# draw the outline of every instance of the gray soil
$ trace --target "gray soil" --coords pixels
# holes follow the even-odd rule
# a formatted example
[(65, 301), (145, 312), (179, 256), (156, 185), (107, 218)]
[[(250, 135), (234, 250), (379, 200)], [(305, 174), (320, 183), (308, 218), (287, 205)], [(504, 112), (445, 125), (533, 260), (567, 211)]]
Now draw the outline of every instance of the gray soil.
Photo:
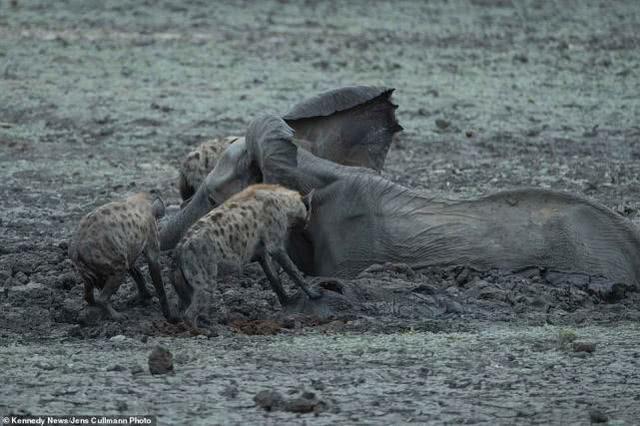
[[(0, 1), (0, 357), (0, 414), (155, 414), (162, 424), (338, 423), (397, 424), (408, 423), (581, 424), (608, 419), (611, 424), (637, 424), (640, 414), (640, 295), (632, 289), (602, 292), (597, 279), (579, 276), (559, 278), (546, 271), (475, 271), (464, 267), (413, 271), (401, 265), (377, 265), (347, 284), (350, 292), (364, 289), (384, 296), (362, 300), (336, 318), (314, 318), (281, 311), (258, 267), (219, 283), (231, 317), (210, 327), (210, 337), (196, 336), (163, 320), (156, 298), (148, 307), (133, 304), (134, 284), (128, 279), (114, 298), (116, 308), (127, 316), (126, 322), (94, 321), (82, 298), (82, 286), (66, 256), (67, 240), (81, 217), (97, 206), (140, 190), (158, 189), (170, 205), (180, 203), (175, 184), (179, 160), (193, 146), (210, 137), (243, 133), (250, 120), (261, 112), (285, 113), (294, 103), (325, 90), (353, 83), (395, 86), (399, 120), (406, 129), (391, 148), (384, 174), (394, 181), (448, 198), (469, 198), (501, 189), (529, 186), (568, 190), (601, 202), (639, 224), (640, 190), (640, 5), (635, 1), (514, 2), (503, 0), (428, 2), (269, 2), (238, 4), (211, 2), (32, 1)], [(147, 363), (148, 354), (160, 343), (174, 354), (174, 372), (167, 375), (150, 375)], [(163, 273), (168, 285), (169, 261), (163, 258)]]

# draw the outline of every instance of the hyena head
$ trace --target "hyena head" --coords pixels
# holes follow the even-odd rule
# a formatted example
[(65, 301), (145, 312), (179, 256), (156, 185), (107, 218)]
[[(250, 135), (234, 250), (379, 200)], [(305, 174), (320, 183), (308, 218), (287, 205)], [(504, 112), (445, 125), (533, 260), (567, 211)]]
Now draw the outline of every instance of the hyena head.
[(187, 155), (180, 165), (179, 171), (178, 188), (183, 199), (186, 200), (193, 196), (208, 174), (214, 169), (225, 150), (230, 144), (239, 139), (239, 137), (226, 137), (222, 138), (215, 138), (201, 144)]
[(289, 225), (292, 226), (304, 225), (307, 218), (307, 208), (304, 202), (303, 198), (299, 192), (282, 187), (274, 184), (274, 188), (269, 191), (267, 196), (271, 198), (275, 207), (276, 211), (286, 214)]

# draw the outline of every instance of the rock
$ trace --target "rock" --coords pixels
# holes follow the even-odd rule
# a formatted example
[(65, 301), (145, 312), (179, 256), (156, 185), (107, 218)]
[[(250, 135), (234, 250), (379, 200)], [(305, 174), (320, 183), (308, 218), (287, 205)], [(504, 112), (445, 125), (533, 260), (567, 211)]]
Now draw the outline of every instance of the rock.
[[(264, 390), (254, 396), (254, 403), (267, 411), (271, 411), (280, 410), (303, 414), (313, 412), (317, 413), (326, 409), (327, 405), (324, 401), (318, 399), (315, 393), (311, 392), (304, 392), (299, 396), (287, 400), (278, 392), (274, 390)], [(294, 394), (297, 391), (293, 390)]]
[(296, 413), (309, 413), (315, 411), (316, 407), (318, 406), (318, 402), (314, 394), (314, 397), (310, 399), (304, 397), (294, 398), (286, 402), (285, 410)]
[(605, 423), (609, 420), (607, 415), (602, 411), (598, 409), (590, 409), (589, 412), (590, 423)]
[(16, 273), (14, 277), (18, 282), (22, 284), (26, 284), (29, 282), (29, 278), (28, 277), (24, 272), (20, 271)]
[(73, 288), (76, 284), (76, 278), (74, 273), (69, 272), (61, 275), (58, 281), (58, 286), (63, 289), (65, 290), (69, 290)]
[(79, 325), (85, 327), (90, 326), (97, 325), (102, 317), (103, 313), (101, 309), (97, 307), (93, 306), (87, 306), (77, 314), (77, 321)]
[(274, 390), (264, 390), (257, 393), (254, 397), (254, 401), (256, 405), (262, 408), (267, 411), (272, 411), (280, 409), (284, 406), (284, 399), (282, 395), (278, 392)]
[(529, 59), (528, 58), (525, 54), (516, 54), (515, 56), (514, 54), (513, 60), (516, 62), (524, 63), (528, 63)]
[(2, 284), (6, 281), (11, 277), (11, 273), (9, 271), (5, 270), (0, 270), (0, 284)]
[(220, 390), (220, 395), (225, 397), (229, 399), (235, 399), (239, 393), (237, 386), (231, 385), (227, 385), (221, 392)]
[(157, 346), (151, 353), (149, 356), (148, 363), (150, 373), (154, 375), (161, 374), (166, 374), (173, 371), (173, 356), (170, 351), (163, 347)]
[(121, 335), (116, 335), (110, 338), (109, 340), (114, 343), (121, 343), (127, 340), (127, 337), (123, 335), (119, 334)]
[(573, 350), (574, 352), (578, 352), (593, 353), (595, 350), (596, 344), (591, 342), (573, 342)]
[(451, 123), (449, 121), (442, 119), (437, 119), (436, 118), (435, 123), (438, 129), (443, 130), (444, 130), (450, 127)]
[(125, 371), (126, 369), (125, 367), (119, 364), (115, 364), (109, 367), (108, 367), (106, 371), (113, 371), (118, 372)]
[(507, 299), (506, 292), (498, 288), (494, 287), (487, 287), (482, 289), (479, 293), (478, 298), (486, 300), (504, 301)]

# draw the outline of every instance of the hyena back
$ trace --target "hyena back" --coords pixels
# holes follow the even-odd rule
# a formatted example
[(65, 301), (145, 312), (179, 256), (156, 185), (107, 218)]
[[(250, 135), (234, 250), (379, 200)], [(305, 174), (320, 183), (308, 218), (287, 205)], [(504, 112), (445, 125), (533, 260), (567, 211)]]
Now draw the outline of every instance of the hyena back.
[[(290, 228), (304, 223), (307, 218), (307, 207), (299, 193), (277, 185), (260, 184), (251, 186), (234, 196), (199, 220), (189, 229), (176, 249), (175, 257), (174, 285), (180, 300), (180, 308), (185, 320), (195, 327), (205, 289), (218, 277), (233, 271), (240, 271), (244, 265), (253, 261), (259, 261), (272, 287), (283, 305), (288, 299), (271, 264), (272, 257), (280, 264), (296, 283), (311, 297), (317, 297), (307, 289), (303, 278), (286, 253), (285, 246)], [(221, 310), (224, 306), (219, 299)]]
[[(135, 263), (139, 255), (144, 255), (148, 263), (154, 286), (158, 295), (163, 313), (167, 319), (171, 317), (160, 273), (159, 258), (160, 253), (158, 237), (157, 220), (164, 215), (164, 205), (161, 199), (148, 193), (139, 193), (120, 201), (111, 202), (99, 207), (82, 218), (69, 246), (68, 253), (84, 283), (85, 289), (85, 299), (88, 304), (100, 306), (112, 319), (121, 319), (122, 315), (113, 309), (109, 299), (121, 284), (125, 274), (129, 273), (135, 282), (141, 299), (149, 299), (151, 296), (146, 288), (144, 277)], [(96, 299), (94, 296), (94, 288), (100, 289), (101, 293)]]

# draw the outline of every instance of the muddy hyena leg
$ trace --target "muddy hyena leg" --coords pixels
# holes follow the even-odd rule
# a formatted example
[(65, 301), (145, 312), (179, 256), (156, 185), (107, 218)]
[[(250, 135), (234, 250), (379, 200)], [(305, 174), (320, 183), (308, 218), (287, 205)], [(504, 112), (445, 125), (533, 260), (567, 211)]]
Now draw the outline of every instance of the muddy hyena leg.
[(85, 300), (89, 306), (95, 306), (96, 304), (94, 296), (94, 287), (92, 283), (86, 280), (85, 279), (84, 286), (84, 296)]
[(124, 316), (116, 311), (112, 306), (110, 302), (110, 298), (120, 285), (123, 277), (119, 274), (110, 276), (107, 280), (99, 296), (95, 301), (95, 305), (103, 309), (108, 316), (115, 320), (120, 320), (124, 319)]
[(176, 322), (179, 320), (172, 315), (169, 306), (166, 294), (163, 283), (160, 266), (158, 261), (152, 257), (148, 256), (148, 265), (152, 280), (154, 286), (158, 297), (162, 313), (169, 322)]
[(294, 282), (310, 299), (317, 299), (321, 297), (321, 293), (312, 292), (309, 288), (303, 276), (289, 257), (284, 248), (276, 248), (272, 254), (275, 260), (279, 263)]
[(139, 301), (144, 304), (152, 297), (151, 293), (148, 291), (144, 277), (141, 271), (138, 266), (134, 266), (129, 269), (129, 273), (132, 278), (136, 284), (138, 292)]
[(280, 279), (274, 270), (270, 259), (268, 255), (264, 254), (258, 260), (269, 282), (272, 289), (276, 294), (281, 305), (284, 306), (288, 304), (291, 300), (287, 294), (282, 286)]

